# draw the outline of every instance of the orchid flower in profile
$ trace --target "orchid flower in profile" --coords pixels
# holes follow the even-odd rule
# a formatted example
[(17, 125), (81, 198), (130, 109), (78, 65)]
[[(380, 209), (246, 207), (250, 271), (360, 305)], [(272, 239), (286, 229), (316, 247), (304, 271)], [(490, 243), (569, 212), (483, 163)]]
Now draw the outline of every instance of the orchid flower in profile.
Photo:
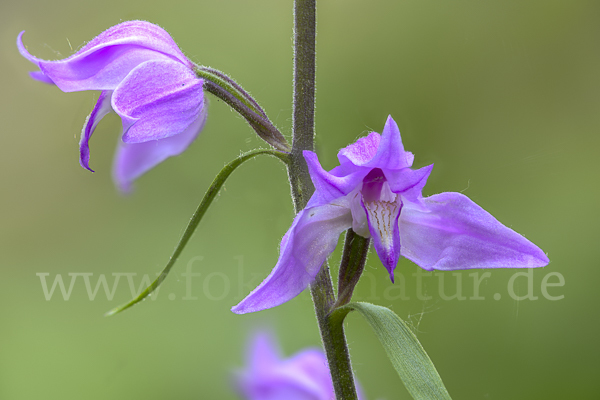
[[(246, 400), (330, 400), (336, 398), (326, 358), (323, 352), (317, 349), (306, 349), (287, 359), (283, 359), (280, 355), (277, 344), (270, 334), (261, 331), (253, 337), (248, 350), (246, 368), (235, 373), (235, 387), (242, 398)], [(359, 399), (364, 399), (358, 387)]]
[(314, 152), (303, 151), (315, 189), (305, 209), (298, 213), (281, 243), (279, 260), (269, 276), (231, 311), (239, 314), (262, 310), (282, 304), (301, 293), (313, 280), (324, 262), (336, 247), (340, 233), (350, 228), (363, 237), (371, 237), (377, 254), (393, 280), (393, 273), (401, 255), (426, 270), (455, 270), (481, 268), (530, 268), (546, 266), (549, 261), (545, 253), (530, 241), (501, 223), (467, 197), (459, 193), (447, 192), (423, 198), (421, 192), (434, 165), (414, 170), (410, 168), (414, 159), (413, 154), (404, 150), (398, 126), (390, 116), (381, 134), (374, 132), (338, 152), (340, 165), (328, 172), (322, 168)]
[(91, 90), (101, 91), (98, 101), (84, 124), (80, 142), (80, 165), (91, 171), (89, 164), (89, 140), (100, 120), (112, 110), (122, 118), (123, 134), (117, 149), (113, 174), (117, 186), (124, 191), (129, 191), (134, 180), (167, 158), (182, 153), (192, 142), (203, 128), (206, 118), (206, 107), (203, 90), (203, 80), (197, 77), (193, 69), (194, 65), (181, 51), (167, 32), (158, 26), (144, 21), (127, 21), (110, 28), (93, 39), (74, 54), (64, 60), (46, 61), (35, 57), (28, 52), (22, 42), (23, 31), (18, 35), (17, 44), (20, 53), (40, 69), (29, 74), (36, 80), (55, 85), (64, 92)]

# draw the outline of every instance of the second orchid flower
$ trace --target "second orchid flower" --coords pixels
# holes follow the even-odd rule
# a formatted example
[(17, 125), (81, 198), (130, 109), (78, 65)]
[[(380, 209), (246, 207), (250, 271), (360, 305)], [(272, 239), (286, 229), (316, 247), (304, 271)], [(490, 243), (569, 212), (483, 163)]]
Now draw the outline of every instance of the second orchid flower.
[(203, 90), (203, 80), (197, 77), (193, 69), (194, 65), (181, 51), (167, 32), (158, 26), (144, 21), (127, 21), (110, 28), (93, 39), (70, 57), (62, 60), (48, 61), (32, 56), (22, 43), (23, 32), (18, 36), (17, 45), (22, 55), (37, 66), (40, 70), (29, 73), (33, 79), (58, 86), (64, 92), (91, 90), (101, 90), (98, 101), (85, 123), (81, 134), (80, 147), (80, 164), (89, 171), (89, 141), (100, 120), (112, 110), (122, 118), (123, 134), (118, 146), (114, 164), (113, 176), (118, 187), (123, 191), (129, 191), (134, 180), (167, 158), (181, 153), (192, 143), (204, 126), (207, 114)]
[(241, 314), (258, 311), (277, 306), (297, 296), (313, 281), (321, 266), (336, 247), (341, 232), (351, 228), (359, 235), (372, 238), (376, 252), (393, 280), (393, 273), (401, 255), (426, 270), (455, 270), (481, 268), (530, 268), (546, 266), (549, 261), (545, 253), (530, 241), (504, 225), (464, 195), (452, 191), (423, 198), (422, 192), (433, 165), (414, 170), (410, 168), (414, 159), (413, 154), (404, 150), (398, 126), (389, 116), (382, 134), (374, 132), (338, 152), (339, 166), (328, 172), (322, 168), (315, 153), (304, 151), (315, 190), (305, 209), (298, 213), (281, 243), (279, 260), (269, 276), (231, 311)]

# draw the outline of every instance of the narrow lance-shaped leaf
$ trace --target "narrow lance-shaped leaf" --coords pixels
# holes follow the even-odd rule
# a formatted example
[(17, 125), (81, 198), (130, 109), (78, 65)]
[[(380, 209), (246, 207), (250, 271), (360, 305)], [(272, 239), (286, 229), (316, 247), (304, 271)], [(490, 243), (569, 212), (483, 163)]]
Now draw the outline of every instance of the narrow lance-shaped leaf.
[(157, 289), (160, 284), (164, 281), (191, 237), (212, 202), (227, 179), (236, 168), (246, 161), (256, 156), (263, 154), (274, 156), (286, 163), (288, 162), (288, 154), (272, 150), (265, 150), (261, 149), (248, 152), (241, 155), (226, 165), (215, 178), (209, 188), (206, 192), (200, 204), (193, 215), (180, 240), (169, 261), (155, 281), (144, 290), (134, 299), (107, 312), (104, 316), (111, 316), (127, 309), (131, 307), (144, 299)]
[(334, 323), (342, 323), (346, 315), (351, 311), (356, 310), (364, 317), (371, 326), (384, 348), (395, 369), (413, 398), (417, 400), (452, 400), (431, 360), (416, 337), (404, 321), (388, 308), (367, 303), (358, 303), (350, 303), (337, 309), (332, 313), (331, 318)]

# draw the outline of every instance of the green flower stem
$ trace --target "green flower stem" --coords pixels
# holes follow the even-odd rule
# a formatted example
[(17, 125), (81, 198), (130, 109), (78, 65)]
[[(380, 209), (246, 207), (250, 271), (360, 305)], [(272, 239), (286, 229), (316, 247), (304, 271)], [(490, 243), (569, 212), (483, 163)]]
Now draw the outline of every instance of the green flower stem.
[(196, 75), (204, 79), (204, 89), (224, 101), (244, 118), (261, 138), (276, 149), (288, 153), (291, 149), (286, 139), (268, 118), (265, 112), (251, 96), (238, 84), (234, 80), (223, 73), (217, 70), (207, 67), (196, 66), (195, 71)]
[(219, 85), (211, 81), (205, 81), (203, 86), (205, 90), (226, 102), (230, 106), (240, 114), (250, 125), (261, 138), (276, 149), (288, 153), (290, 149), (286, 139), (272, 123), (260, 114), (257, 113), (243, 102)]
[(195, 71), (197, 76), (218, 85), (234, 96), (253, 111), (266, 117), (266, 113), (264, 111), (252, 97), (235, 81), (224, 73), (213, 68), (202, 66), (196, 66)]
[[(291, 161), (288, 165), (288, 172), (296, 213), (303, 209), (314, 191), (306, 163), (302, 154), (303, 150), (313, 150), (314, 138), (315, 89), (316, 55), (316, 0), (294, 0), (294, 88), (293, 111), (293, 141), (291, 155)], [(337, 400), (356, 400), (357, 398), (347, 345), (341, 321), (329, 319), (329, 313), (335, 303), (333, 286), (327, 263), (324, 263), (315, 280), (310, 287), (322, 340), (326, 353)]]
[(241, 155), (226, 165), (217, 175), (208, 189), (185, 230), (177, 246), (167, 264), (155, 281), (137, 296), (129, 302), (113, 309), (106, 313), (105, 316), (111, 316), (121, 312), (129, 308), (143, 300), (159, 287), (169, 273), (183, 250), (192, 236), (196, 228), (199, 224), (210, 205), (227, 179), (235, 169), (245, 162), (259, 155), (270, 155), (278, 158), (286, 164), (290, 164), (290, 157), (288, 153), (284, 153), (273, 150), (268, 150), (261, 149), (248, 152)]
[(307, 149), (313, 151), (314, 133), (315, 95), (316, 61), (316, 0), (294, 0), (294, 80), (292, 161), (290, 179), (292, 186), (292, 192), (297, 212), (303, 209), (311, 196), (314, 190), (302, 152)]
[(251, 95), (246, 91), (233, 79), (224, 73), (211, 67), (197, 66), (196, 71), (197, 76), (198, 76), (218, 84), (233, 94), (241, 101), (258, 113), (267, 118), (267, 114)]

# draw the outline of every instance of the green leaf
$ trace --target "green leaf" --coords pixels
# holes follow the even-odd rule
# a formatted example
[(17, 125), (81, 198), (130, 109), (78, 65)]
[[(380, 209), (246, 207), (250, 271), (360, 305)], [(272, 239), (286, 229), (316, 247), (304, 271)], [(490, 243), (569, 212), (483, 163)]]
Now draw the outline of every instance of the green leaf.
[(153, 292), (164, 281), (191, 237), (212, 202), (227, 179), (236, 168), (246, 161), (256, 156), (264, 154), (277, 157), (285, 163), (289, 163), (289, 155), (278, 151), (259, 149), (242, 154), (228, 164), (219, 172), (206, 192), (200, 204), (193, 215), (177, 246), (167, 264), (155, 281), (150, 285), (135, 298), (130, 301), (107, 312), (104, 316), (111, 316), (121, 312), (129, 308), (143, 300)]
[(416, 337), (406, 323), (388, 308), (362, 302), (360, 303), (350, 303), (335, 310), (331, 316), (332, 320), (341, 323), (347, 314), (353, 310), (358, 311), (370, 324), (384, 348), (390, 360), (412, 397), (417, 400), (443, 399), (447, 400), (451, 398), (431, 360)]

